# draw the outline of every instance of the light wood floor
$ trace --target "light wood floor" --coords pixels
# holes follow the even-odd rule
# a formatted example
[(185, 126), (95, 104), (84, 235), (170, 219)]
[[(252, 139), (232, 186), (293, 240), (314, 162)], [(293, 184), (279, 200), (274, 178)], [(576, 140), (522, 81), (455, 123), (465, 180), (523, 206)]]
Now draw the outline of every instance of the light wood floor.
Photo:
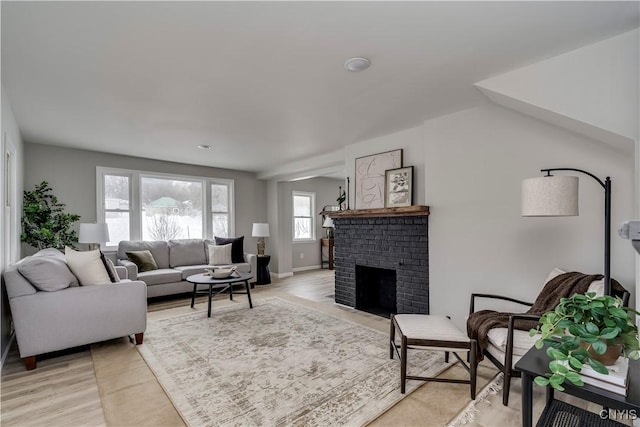
[[(0, 422), (2, 426), (128, 426), (150, 425), (177, 426), (184, 425), (171, 403), (131, 342), (125, 337), (38, 359), (38, 369), (26, 372), (16, 349), (12, 349), (3, 369), (1, 380), (1, 415)], [(383, 318), (337, 305), (333, 302), (334, 274), (329, 270), (317, 270), (301, 273), (282, 280), (274, 280), (271, 285), (257, 286), (252, 290), (252, 298), (257, 299), (270, 296), (279, 296), (298, 299), (311, 307), (321, 307), (326, 311), (354, 319), (358, 322), (382, 331), (388, 331), (388, 320)], [(434, 401), (433, 394), (450, 396), (452, 401), (468, 399), (468, 389), (459, 385), (428, 383), (409, 396), (377, 420), (376, 425), (425, 425), (424, 421), (431, 420), (440, 425), (453, 417), (458, 409), (443, 410), (443, 405)], [(181, 310), (189, 311), (190, 296), (150, 301), (148, 306), (149, 318)], [(495, 374), (495, 370), (481, 367), (478, 384), (479, 389)], [(229, 304), (228, 295), (219, 295), (213, 307)], [(196, 309), (206, 310), (206, 297), (198, 297)], [(455, 366), (446, 372), (455, 375), (461, 375)]]

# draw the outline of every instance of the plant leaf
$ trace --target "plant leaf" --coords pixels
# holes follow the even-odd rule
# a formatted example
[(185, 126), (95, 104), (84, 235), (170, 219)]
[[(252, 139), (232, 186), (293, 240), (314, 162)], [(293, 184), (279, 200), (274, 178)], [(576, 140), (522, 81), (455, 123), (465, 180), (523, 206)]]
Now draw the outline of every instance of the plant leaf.
[(569, 358), (569, 364), (572, 368), (578, 370), (576, 371), (580, 371), (582, 369), (583, 365), (581, 361), (577, 358), (572, 356), (570, 357)]
[(609, 373), (606, 367), (600, 362), (592, 358), (589, 362), (590, 365), (595, 371), (604, 375), (608, 375)]
[(600, 355), (604, 354), (607, 350), (607, 345), (604, 341), (597, 340), (591, 344), (592, 347), (595, 352)]
[(545, 386), (549, 385), (549, 379), (545, 377), (539, 376), (538, 376), (534, 378), (534, 382), (538, 385), (541, 386)]
[(578, 386), (582, 386), (585, 384), (584, 383), (580, 375), (581, 374), (579, 374), (575, 372), (571, 371), (566, 374), (566, 379), (570, 381), (572, 383)]

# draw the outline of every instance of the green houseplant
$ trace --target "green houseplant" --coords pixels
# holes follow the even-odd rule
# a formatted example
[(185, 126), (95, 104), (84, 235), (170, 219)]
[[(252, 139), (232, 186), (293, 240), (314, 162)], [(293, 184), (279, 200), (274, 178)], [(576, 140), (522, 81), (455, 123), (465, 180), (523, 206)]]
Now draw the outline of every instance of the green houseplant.
[(75, 230), (71, 229), (72, 225), (80, 219), (79, 215), (71, 214), (64, 211), (66, 205), (58, 202), (57, 197), (51, 194), (52, 190), (47, 182), (43, 182), (35, 186), (34, 191), (24, 191), (22, 226), (21, 241), (39, 249), (51, 247), (62, 249), (66, 246), (75, 247), (78, 239)]
[(551, 373), (536, 377), (534, 381), (541, 386), (551, 385), (554, 389), (563, 390), (562, 384), (567, 380), (576, 385), (582, 386), (583, 382), (579, 374), (584, 364), (588, 363), (597, 373), (608, 374), (607, 368), (599, 359), (612, 347), (611, 352), (615, 353), (613, 361), (621, 354), (631, 359), (640, 359), (640, 348), (638, 338), (638, 329), (631, 314), (640, 314), (631, 308), (624, 307), (621, 298), (605, 295), (597, 296), (592, 292), (584, 294), (575, 294), (568, 298), (563, 298), (554, 310), (543, 314), (538, 327), (530, 331), (530, 335), (541, 334), (534, 346), (539, 349), (548, 344), (547, 353), (551, 359), (549, 366)]

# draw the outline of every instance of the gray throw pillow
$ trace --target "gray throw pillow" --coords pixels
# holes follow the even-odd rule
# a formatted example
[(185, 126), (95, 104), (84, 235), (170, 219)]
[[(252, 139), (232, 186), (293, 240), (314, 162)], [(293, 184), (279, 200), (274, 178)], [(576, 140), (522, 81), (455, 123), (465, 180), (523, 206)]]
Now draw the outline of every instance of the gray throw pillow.
[(64, 289), (70, 286), (78, 286), (78, 280), (70, 270), (65, 262), (56, 257), (39, 256), (37, 257), (30, 257), (19, 264), (18, 271), (37, 289), (43, 291), (56, 291)]

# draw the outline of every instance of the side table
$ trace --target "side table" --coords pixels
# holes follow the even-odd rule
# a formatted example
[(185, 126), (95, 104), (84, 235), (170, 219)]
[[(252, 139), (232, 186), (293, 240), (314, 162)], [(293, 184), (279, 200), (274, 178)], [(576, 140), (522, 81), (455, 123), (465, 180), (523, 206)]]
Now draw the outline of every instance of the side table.
[[(321, 248), (321, 268), (323, 268), (324, 264), (327, 264), (329, 269), (332, 270), (334, 269), (334, 238), (321, 238), (320, 242)], [(326, 247), (327, 253), (326, 259), (323, 253)]]
[[(640, 369), (640, 360), (630, 360), (629, 368), (630, 370), (628, 392), (626, 396), (621, 395), (590, 385), (576, 386), (566, 381), (563, 385), (565, 393), (587, 400), (611, 409), (622, 410), (621, 415), (636, 416), (640, 414)], [(532, 418), (533, 378), (539, 375), (543, 375), (549, 370), (548, 365), (550, 359), (546, 352), (546, 347), (539, 350), (532, 347), (516, 364), (515, 368), (522, 372), (522, 427), (532, 427)], [(572, 418), (579, 421), (577, 425), (584, 426), (591, 425), (588, 421), (596, 416), (600, 422), (598, 425), (620, 425), (612, 419), (603, 419), (598, 415), (575, 407), (563, 408), (570, 405), (562, 403), (558, 405), (554, 399), (554, 389), (548, 385), (546, 392), (546, 406), (538, 424), (539, 426), (554, 425), (555, 415), (559, 409), (566, 413), (572, 413)], [(549, 414), (552, 410), (555, 413)]]
[(271, 257), (268, 255), (258, 255), (257, 260), (256, 285), (265, 285), (271, 283), (271, 279), (270, 272), (268, 266), (270, 262)]

